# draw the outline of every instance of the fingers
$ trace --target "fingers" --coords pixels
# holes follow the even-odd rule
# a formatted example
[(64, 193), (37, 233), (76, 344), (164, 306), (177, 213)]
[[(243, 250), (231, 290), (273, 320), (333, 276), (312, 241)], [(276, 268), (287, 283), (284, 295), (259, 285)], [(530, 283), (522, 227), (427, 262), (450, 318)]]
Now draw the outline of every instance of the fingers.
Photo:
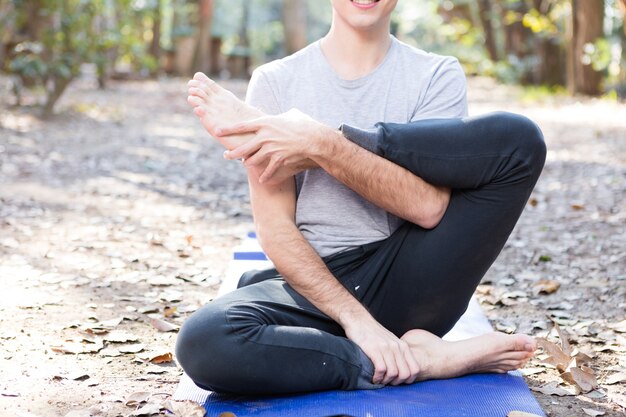
[(399, 370), (402, 365), (403, 360), (399, 360), (400, 358), (395, 354), (398, 352), (390, 352), (385, 356), (386, 372), (381, 383), (385, 385), (389, 384), (397, 378), (399, 374)]
[[(264, 151), (263, 149), (259, 149), (257, 152), (252, 155), (245, 156), (241, 157), (244, 158), (244, 164), (247, 166), (261, 165), (268, 157)], [(229, 155), (225, 155), (226, 160), (227, 159), (231, 159), (230, 154), (228, 151)]]
[(415, 381), (418, 376), (420, 368), (411, 351), (407, 343), (401, 340), (400, 345), (401, 353), (403, 357), (407, 367), (400, 367), (399, 370), (398, 376), (395, 380), (391, 382), (391, 385), (411, 384)]
[(382, 355), (382, 359), (377, 362), (373, 361), (375, 368), (373, 382), (379, 384), (390, 385), (411, 384), (417, 379), (419, 372), (419, 366), (406, 342), (402, 341), (398, 341), (395, 345), (388, 347)]
[[(243, 158), (248, 159), (260, 149), (262, 144), (255, 140), (252, 140), (232, 150), (225, 152), (224, 155), (225, 158), (231, 160), (235, 160)], [(215, 132), (219, 136), (225, 136), (220, 133)]]
[(279, 156), (275, 156), (270, 159), (270, 162), (262, 174), (259, 178), (259, 182), (263, 184), (269, 181), (277, 170), (282, 166), (282, 160)]
[(370, 357), (374, 366), (374, 374), (372, 380), (373, 384), (382, 384), (387, 370), (386, 364), (384, 359), (381, 354), (377, 356)]

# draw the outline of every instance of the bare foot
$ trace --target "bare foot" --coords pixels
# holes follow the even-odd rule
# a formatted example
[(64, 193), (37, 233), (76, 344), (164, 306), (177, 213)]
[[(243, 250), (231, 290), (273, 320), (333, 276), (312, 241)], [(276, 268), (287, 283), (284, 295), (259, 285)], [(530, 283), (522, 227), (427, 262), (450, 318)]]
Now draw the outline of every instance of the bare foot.
[(231, 92), (223, 88), (204, 74), (199, 72), (188, 82), (188, 102), (194, 107), (194, 112), (199, 118), (206, 130), (220, 142), (226, 149), (231, 150), (243, 144), (254, 136), (253, 134), (240, 135), (236, 135), (225, 137), (220, 137), (215, 134), (216, 128), (231, 125), (244, 121), (255, 119), (264, 116), (262, 112), (248, 105), (239, 99)]
[[(226, 149), (231, 150), (254, 138), (255, 134), (249, 134), (225, 136), (219, 136), (215, 134), (217, 128), (236, 124), (241, 122), (259, 118), (266, 114), (248, 105), (239, 99), (231, 92), (223, 88), (204, 74), (198, 71), (188, 83), (188, 102), (194, 107), (194, 112), (199, 118), (206, 130), (220, 142)], [(319, 167), (312, 161), (307, 159), (298, 164), (287, 167), (280, 167), (269, 182), (271, 184), (278, 184), (304, 170)], [(266, 163), (256, 168), (260, 174), (268, 164)]]
[(420, 373), (417, 380), (439, 379), (455, 377), (472, 373), (503, 373), (523, 367), (528, 359), (532, 357), (536, 348), (536, 343), (533, 337), (521, 334), (509, 335), (502, 333), (494, 332), (469, 339), (455, 342), (448, 342), (424, 330), (415, 329), (406, 333), (401, 339), (408, 343), (420, 367)]

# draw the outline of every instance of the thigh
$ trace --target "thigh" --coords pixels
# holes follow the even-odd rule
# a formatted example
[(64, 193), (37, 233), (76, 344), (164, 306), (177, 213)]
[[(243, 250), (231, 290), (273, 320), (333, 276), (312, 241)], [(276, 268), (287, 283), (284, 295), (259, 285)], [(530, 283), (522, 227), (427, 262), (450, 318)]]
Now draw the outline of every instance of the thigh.
[(381, 324), (400, 336), (410, 329), (421, 328), (441, 336), (448, 332), (464, 312), (475, 289), (502, 249), (519, 216), (523, 203), (513, 207), (502, 207), (492, 204), (488, 198), (483, 199), (478, 190), (468, 191), (453, 191), (449, 206), (441, 222), (435, 229), (427, 230), (407, 222), (382, 245), (359, 273), (355, 274), (353, 280), (362, 292), (359, 297)]
[(254, 312), (258, 323), (262, 325), (282, 325), (314, 328), (338, 335), (344, 335), (343, 331), (340, 326), (314, 306), (311, 302), (294, 290), (291, 286), (279, 277), (268, 278), (256, 283), (247, 285), (232, 292), (224, 295), (213, 301), (227, 307), (231, 310), (248, 311)]

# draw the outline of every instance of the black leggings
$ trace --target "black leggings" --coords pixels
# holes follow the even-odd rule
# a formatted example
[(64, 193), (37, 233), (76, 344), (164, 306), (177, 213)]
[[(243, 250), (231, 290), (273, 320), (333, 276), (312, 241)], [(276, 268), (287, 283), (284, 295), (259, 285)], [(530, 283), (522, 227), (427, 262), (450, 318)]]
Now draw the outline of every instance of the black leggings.
[[(449, 187), (453, 190), (449, 206), (439, 225), (430, 231), (406, 221), (390, 238), (325, 258), (325, 262), (337, 278), (371, 313), (380, 323), (399, 337), (411, 329), (425, 329), (441, 337), (450, 330), (464, 312), (476, 287), (503, 247), (524, 207), (544, 165), (546, 149), (541, 132), (535, 124), (524, 117), (507, 113), (497, 113), (484, 116), (461, 119), (426, 120), (407, 124), (378, 124), (381, 156), (409, 170), (429, 183)], [(373, 365), (357, 345), (346, 338), (342, 328), (289, 286), (275, 270), (245, 273), (237, 290), (218, 298), (199, 310), (186, 321), (178, 336), (176, 354), (183, 369), (199, 386), (220, 392), (259, 394), (303, 392), (320, 390), (377, 388), (371, 382)]]

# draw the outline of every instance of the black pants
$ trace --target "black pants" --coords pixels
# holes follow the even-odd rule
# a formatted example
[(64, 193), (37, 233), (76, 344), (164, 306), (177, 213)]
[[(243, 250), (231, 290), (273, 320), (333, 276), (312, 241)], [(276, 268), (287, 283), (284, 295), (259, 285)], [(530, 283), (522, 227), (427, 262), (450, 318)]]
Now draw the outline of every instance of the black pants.
[[(382, 157), (406, 168), (429, 183), (453, 188), (449, 206), (440, 224), (430, 231), (407, 222), (388, 239), (325, 258), (327, 265), (341, 283), (361, 302), (381, 324), (398, 336), (411, 329), (424, 329), (441, 336), (451, 329), (464, 312), (476, 287), (503, 247), (524, 207), (544, 165), (546, 151), (541, 132), (535, 124), (523, 117), (506, 113), (497, 113), (475, 118), (420, 121), (404, 125), (378, 124)], [(199, 310), (186, 321), (178, 337), (176, 352), (179, 362), (190, 377), (200, 386), (219, 392), (248, 393), (286, 393), (333, 389), (377, 388), (371, 382), (373, 365), (357, 345), (346, 338), (342, 328), (289, 286), (275, 270), (245, 273), (238, 289), (213, 301)]]

